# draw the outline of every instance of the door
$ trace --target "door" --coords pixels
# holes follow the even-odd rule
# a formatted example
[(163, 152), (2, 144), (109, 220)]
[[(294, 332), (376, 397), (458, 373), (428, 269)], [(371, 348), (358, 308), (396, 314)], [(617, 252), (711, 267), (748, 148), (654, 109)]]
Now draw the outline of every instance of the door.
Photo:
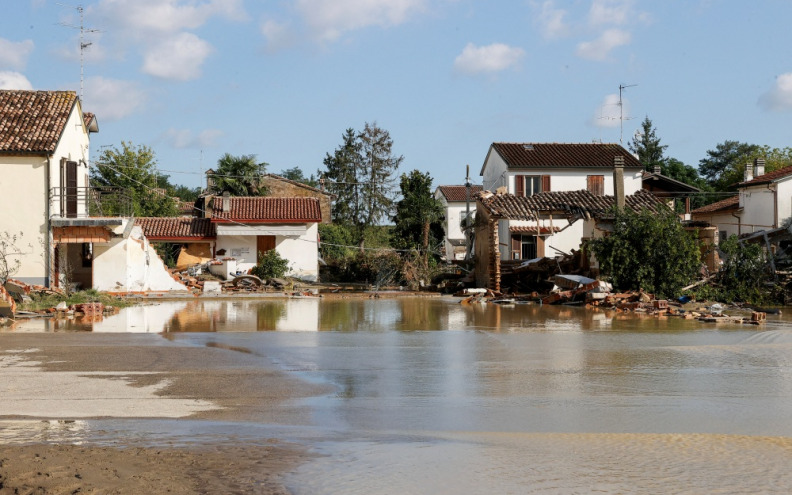
[(266, 252), (275, 249), (275, 236), (268, 235), (266, 236), (257, 236), (257, 254), (256, 263), (258, 263), (258, 259)]

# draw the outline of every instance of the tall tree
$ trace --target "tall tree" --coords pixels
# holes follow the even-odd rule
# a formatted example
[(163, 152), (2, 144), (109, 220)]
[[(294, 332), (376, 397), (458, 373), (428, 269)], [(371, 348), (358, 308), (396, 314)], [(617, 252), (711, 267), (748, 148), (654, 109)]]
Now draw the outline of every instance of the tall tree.
[(402, 174), (400, 184), (402, 199), (397, 202), (393, 220), (395, 224), (392, 234), (392, 245), (398, 248), (420, 248), (424, 256), (428, 256), (430, 245), (435, 245), (442, 242), (444, 232), (443, 225), (444, 213), (442, 205), (434, 196), (431, 191), (432, 179), (429, 173), (423, 173), (417, 170), (413, 170), (408, 174)]
[(92, 187), (114, 187), (122, 189), (131, 201), (132, 212), (126, 212), (124, 206), (117, 196), (102, 195), (101, 214), (109, 215), (116, 214), (133, 214), (137, 216), (178, 216), (178, 209), (175, 201), (168, 193), (170, 186), (167, 176), (158, 173), (156, 169), (156, 158), (152, 149), (144, 145), (135, 146), (131, 143), (122, 141), (121, 148), (113, 147), (104, 150), (91, 169), (90, 176)]
[(664, 152), (668, 145), (660, 145), (660, 138), (656, 136), (656, 132), (652, 122), (647, 115), (641, 125), (641, 129), (636, 134), (628, 145), (631, 152), (635, 153), (641, 163), (647, 171), (653, 171), (655, 166), (662, 166), (664, 158)]
[(264, 162), (258, 162), (255, 155), (246, 155), (234, 156), (226, 152), (218, 161), (217, 168), (212, 176), (215, 190), (220, 193), (228, 191), (231, 196), (263, 196), (267, 194), (266, 188), (263, 184), (261, 178), (268, 164)]
[(356, 133), (351, 127), (344, 132), (342, 144), (334, 151), (333, 155), (327, 154), (324, 160), (326, 171), (320, 171), (320, 177), (326, 180), (328, 190), (336, 196), (333, 212), (334, 221), (351, 228), (360, 247), (364, 247), (365, 229), (388, 217), (394, 202), (394, 184), (396, 171), (403, 160), (403, 156), (394, 156), (392, 152), (393, 142), (388, 131), (381, 128), (374, 123), (366, 123), (363, 131)]
[(715, 149), (706, 151), (708, 156), (699, 162), (699, 170), (716, 191), (724, 191), (733, 190), (736, 184), (744, 180), (745, 167), (747, 163), (753, 163), (756, 158), (765, 158), (765, 173), (792, 165), (792, 148), (773, 148), (769, 146), (744, 143), (736, 141), (726, 141), (717, 145)]

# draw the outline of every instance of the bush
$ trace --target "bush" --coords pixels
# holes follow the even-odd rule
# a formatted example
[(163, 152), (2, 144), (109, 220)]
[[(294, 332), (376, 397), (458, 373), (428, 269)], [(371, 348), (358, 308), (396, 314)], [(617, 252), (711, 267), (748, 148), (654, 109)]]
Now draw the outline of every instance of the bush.
[(251, 269), (251, 273), (263, 280), (265, 279), (278, 278), (283, 277), (289, 270), (289, 262), (278, 253), (274, 248), (260, 255), (257, 265)]

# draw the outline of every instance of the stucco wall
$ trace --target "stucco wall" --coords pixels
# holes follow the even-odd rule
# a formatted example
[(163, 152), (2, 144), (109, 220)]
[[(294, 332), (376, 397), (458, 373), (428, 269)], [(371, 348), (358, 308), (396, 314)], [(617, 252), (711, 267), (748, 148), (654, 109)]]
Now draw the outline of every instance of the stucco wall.
[(763, 185), (747, 188), (740, 191), (740, 203), (743, 208), (742, 217), (742, 233), (749, 233), (776, 227), (775, 223), (775, 207), (774, 192)]
[[(496, 191), (497, 187), (508, 186), (507, 166), (499, 154), (491, 148), (490, 149), (485, 166), (482, 171), (483, 190)], [(509, 191), (513, 193), (513, 190)]]
[[(587, 189), (587, 175), (599, 175), (603, 176), (605, 195), (614, 195), (613, 180), (613, 168), (582, 168), (580, 169), (535, 169), (507, 172), (509, 193), (516, 194), (515, 177), (519, 175), (550, 175), (550, 191), (575, 191)], [(625, 170), (624, 175), (625, 195), (633, 194), (642, 188), (642, 177), (640, 171)]]

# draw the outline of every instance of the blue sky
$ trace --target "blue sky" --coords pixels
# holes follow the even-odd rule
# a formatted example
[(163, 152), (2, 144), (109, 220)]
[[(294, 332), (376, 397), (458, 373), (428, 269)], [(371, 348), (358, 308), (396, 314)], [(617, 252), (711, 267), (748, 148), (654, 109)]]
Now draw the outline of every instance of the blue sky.
[[(341, 144), (343, 131), (374, 122), (391, 133), (395, 154), (405, 156), (400, 172), (429, 171), (436, 184), (462, 184), (467, 163), (475, 183), (489, 145), (493, 141), (542, 142), (619, 142), (621, 123), (625, 147), (645, 116), (652, 119), (668, 155), (693, 166), (721, 141), (736, 140), (779, 147), (788, 146), (792, 121), (792, 45), (788, 33), (792, 1), (692, 0), (688, 1), (572, 0), (305, 0), (283, 1), (217, 0), (74, 0), (0, 0), (0, 89), (80, 90), (79, 29), (62, 25), (80, 26), (77, 5), (84, 7), (84, 26), (98, 31), (86, 33), (84, 109), (96, 113), (101, 131), (92, 138), (92, 155), (123, 140), (153, 147), (161, 169), (176, 183), (195, 187), (202, 183), (201, 171), (214, 166), (222, 153), (253, 154), (270, 164), (270, 173), (298, 166), (308, 175), (322, 168), (323, 158)], [(624, 121), (619, 119), (619, 85), (634, 85), (623, 90)]]

